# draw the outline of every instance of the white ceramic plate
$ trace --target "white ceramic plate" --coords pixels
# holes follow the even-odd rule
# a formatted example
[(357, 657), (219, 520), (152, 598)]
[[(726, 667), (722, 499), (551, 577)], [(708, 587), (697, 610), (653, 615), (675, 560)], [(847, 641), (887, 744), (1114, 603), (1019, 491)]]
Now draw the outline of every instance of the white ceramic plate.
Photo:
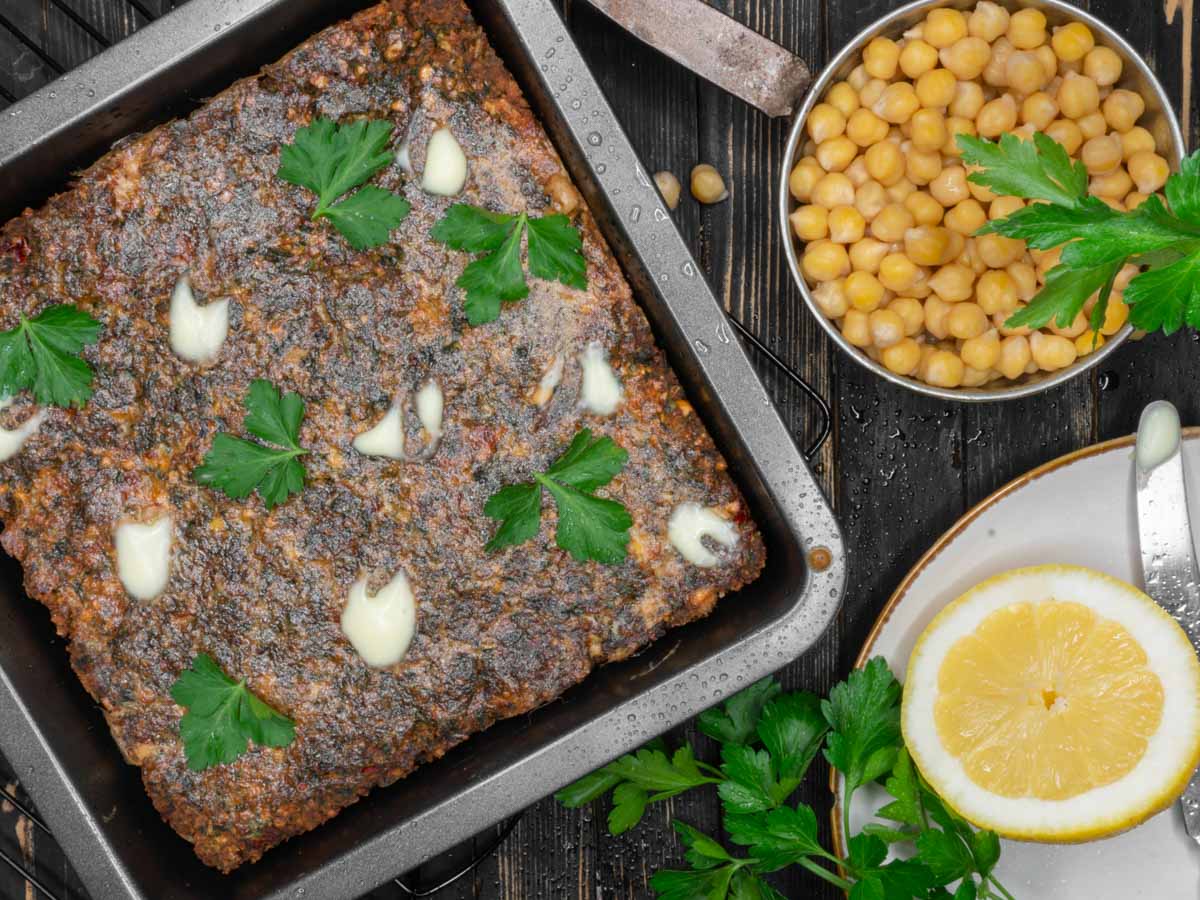
[[(1042, 563), (1067, 563), (1090, 567), (1142, 586), (1133, 484), (1133, 438), (1127, 437), (1088, 448), (1053, 461), (1012, 482), (972, 509), (932, 547), (902, 582), (885, 607), (863, 649), (858, 664), (875, 655), (884, 655), (901, 678), (916, 640), (937, 611), (976, 583), (1005, 570)], [(1187, 836), (1177, 804), (1132, 831), (1101, 841), (1080, 845), (1044, 845), (1005, 841), (996, 877), (1020, 900), (1196, 900), (1200, 895), (1200, 847)], [(1200, 523), (1200, 429), (1189, 429), (1186, 436), (1185, 454), (1193, 522)], [(851, 810), (851, 827), (856, 832), (888, 797), (875, 786), (856, 791)]]

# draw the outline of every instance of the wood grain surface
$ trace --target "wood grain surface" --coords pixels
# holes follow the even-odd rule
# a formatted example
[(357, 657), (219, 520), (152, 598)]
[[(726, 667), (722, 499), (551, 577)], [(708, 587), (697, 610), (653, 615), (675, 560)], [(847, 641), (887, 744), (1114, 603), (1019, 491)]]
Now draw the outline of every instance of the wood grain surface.
[[(843, 612), (819, 644), (780, 673), (786, 685), (822, 692), (847, 671), (886, 596), (928, 545), (973, 503), (1026, 470), (1072, 449), (1132, 431), (1143, 404), (1161, 396), (1178, 404), (1186, 424), (1200, 423), (1200, 393), (1192, 380), (1200, 369), (1200, 346), (1191, 332), (1126, 344), (1095, 372), (1027, 401), (971, 406), (926, 399), (879, 380), (835, 349), (805, 310), (786, 269), (778, 235), (774, 191), (789, 123), (767, 119), (627, 37), (581, 0), (560, 0), (566, 20), (649, 170), (671, 170), (683, 181), (696, 162), (711, 162), (726, 178), (732, 196), (724, 203), (703, 208), (686, 196), (674, 216), (726, 306), (834, 405), (834, 433), (814, 463), (823, 487), (832, 499), (853, 556)], [(606, 835), (604, 806), (569, 812), (548, 799), (529, 809), (501, 848), (469, 877), (434, 895), (439, 898), (636, 898), (652, 896), (647, 880), (656, 868), (683, 863), (669, 824), (674, 817), (716, 834), (720, 815), (715, 795), (696, 792), (653, 807), (639, 828), (617, 839)], [(1093, 0), (1085, 6), (1124, 35), (1154, 66), (1193, 140), (1199, 118), (1191, 87), (1196, 38), (1193, 0)], [(815, 71), (862, 27), (900, 4), (897, 0), (716, 0), (716, 6), (807, 59)], [(147, 21), (135, 5), (157, 15), (172, 4), (167, 0), (0, 0), (0, 12), (68, 68), (98, 51), (100, 44), (60, 10), (66, 4), (108, 41), (116, 41)], [(56, 844), (8, 805), (0, 806), (0, 848), (24, 857), (51, 886), (73, 899), (86, 896)], [(0, 98), (24, 95), (55, 77), (54, 71), (0, 26)], [(814, 414), (801, 392), (764, 363), (761, 371), (786, 421), (803, 447), (815, 433)], [(774, 882), (787, 897), (832, 900), (839, 893), (809, 876), (783, 872)], [(406, 876), (410, 883), (436, 881), (469, 857), (472, 848), (463, 848)], [(0, 899), (37, 897), (31, 887), (7, 870), (0, 870)], [(817, 771), (803, 790), (803, 799), (825, 810), (830, 803), (823, 772)], [(673, 735), (712, 749), (690, 724)], [(373, 900), (409, 896), (399, 885), (372, 892)], [(1, 758), (0, 783), (16, 784)]]

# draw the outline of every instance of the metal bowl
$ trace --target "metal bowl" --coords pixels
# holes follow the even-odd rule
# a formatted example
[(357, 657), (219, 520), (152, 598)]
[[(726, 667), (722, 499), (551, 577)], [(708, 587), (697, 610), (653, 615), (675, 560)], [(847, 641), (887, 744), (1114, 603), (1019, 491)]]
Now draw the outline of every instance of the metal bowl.
[[(951, 389), (936, 387), (906, 376), (897, 375), (848, 342), (817, 305), (800, 268), (798, 241), (792, 234), (788, 217), (798, 205), (789, 192), (788, 179), (805, 143), (805, 123), (812, 107), (822, 100), (831, 85), (846, 78), (860, 62), (864, 46), (879, 35), (897, 38), (906, 30), (922, 21), (931, 8), (948, 7), (966, 10), (975, 6), (975, 0), (917, 0), (882, 18), (857, 35), (824, 69), (807, 95), (793, 123), (779, 180), (779, 216), (789, 268), (809, 309), (834, 342), (854, 360), (886, 380), (919, 393), (944, 399), (978, 402), (1026, 397), (1064, 382), (1101, 362), (1128, 338), (1133, 328), (1127, 324), (1101, 348), (1060, 371), (1027, 375), (1015, 382), (994, 382), (997, 386)], [(1176, 171), (1185, 152), (1184, 139), (1169, 100), (1149, 66), (1117, 32), (1083, 10), (1058, 0), (997, 0), (1010, 10), (1032, 7), (1044, 11), (1050, 27), (1080, 20), (1092, 29), (1098, 46), (1110, 46), (1122, 59), (1124, 68), (1118, 86), (1138, 92), (1145, 100), (1146, 109), (1138, 123), (1154, 134), (1159, 151)]]

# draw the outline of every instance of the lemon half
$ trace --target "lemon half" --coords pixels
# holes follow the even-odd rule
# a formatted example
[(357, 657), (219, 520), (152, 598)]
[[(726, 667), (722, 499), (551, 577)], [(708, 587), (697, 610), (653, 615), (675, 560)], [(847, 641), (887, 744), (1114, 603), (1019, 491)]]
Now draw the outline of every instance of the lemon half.
[(1135, 587), (1082, 566), (1051, 565), (1013, 570), (981, 583), (942, 609), (920, 637), (909, 662), (902, 707), (902, 732), (915, 764), (932, 787), (967, 820), (1011, 838), (1047, 842), (1078, 842), (1105, 836), (1134, 826), (1172, 803), (1182, 792), (1200, 760), (1200, 661), (1185, 632), (1158, 604)]

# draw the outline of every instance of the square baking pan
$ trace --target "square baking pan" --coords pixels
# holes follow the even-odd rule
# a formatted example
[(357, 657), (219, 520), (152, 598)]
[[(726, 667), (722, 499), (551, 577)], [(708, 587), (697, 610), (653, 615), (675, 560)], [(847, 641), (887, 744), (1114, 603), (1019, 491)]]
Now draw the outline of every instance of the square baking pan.
[[(713, 616), (669, 633), (634, 659), (601, 668), (558, 700), (526, 716), (501, 722), (389, 788), (377, 790), (329, 822), (225, 877), (203, 865), (158, 816), (143, 789), (138, 769), (123, 763), (98, 708), (76, 679), (44, 609), (23, 596), (19, 566), (6, 559), (0, 569), (0, 745), (96, 900), (208, 898), (356, 897), (474, 834), (789, 662), (815, 642), (836, 611), (845, 585), (845, 550), (831, 511), (705, 280), (550, 0), (474, 0), (469, 4), (548, 131), (617, 256), (681, 382), (728, 461), (767, 543), (768, 567), (756, 582), (720, 602)], [(96, 160), (116, 140), (193, 109), (209, 95), (270, 62), (324, 26), (370, 4), (321, 0), (194, 0), (0, 115), (0, 222), (66, 186), (70, 173)], [(807, 560), (818, 547), (829, 551), (814, 568)]]

